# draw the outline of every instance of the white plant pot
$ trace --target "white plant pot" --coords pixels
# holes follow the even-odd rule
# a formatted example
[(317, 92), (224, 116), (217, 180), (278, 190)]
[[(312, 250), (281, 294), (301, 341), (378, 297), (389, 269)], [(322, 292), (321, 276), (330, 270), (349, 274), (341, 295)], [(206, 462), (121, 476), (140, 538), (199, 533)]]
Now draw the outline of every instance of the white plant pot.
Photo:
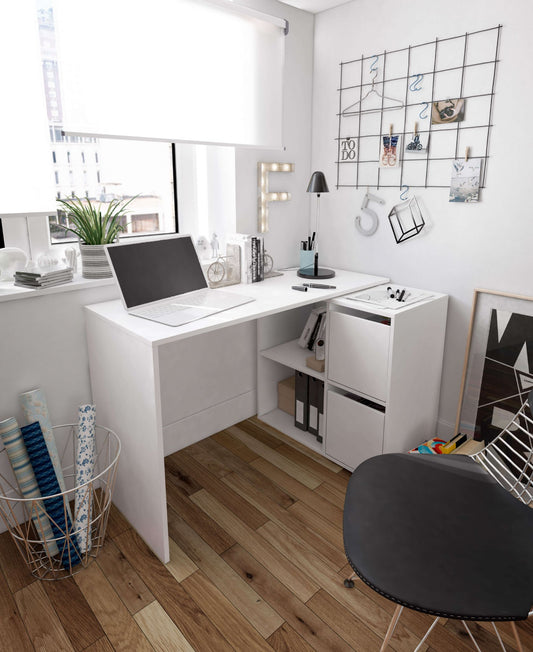
[(105, 253), (105, 245), (89, 245), (81, 243), (79, 245), (81, 254), (82, 268), (82, 277), (90, 279), (105, 278), (112, 277), (112, 272)]

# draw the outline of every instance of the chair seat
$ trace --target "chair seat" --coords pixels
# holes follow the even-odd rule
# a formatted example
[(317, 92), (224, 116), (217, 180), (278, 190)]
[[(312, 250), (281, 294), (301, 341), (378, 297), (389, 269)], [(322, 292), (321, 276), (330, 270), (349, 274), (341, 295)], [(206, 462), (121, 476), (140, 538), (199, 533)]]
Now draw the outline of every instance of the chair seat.
[(384, 454), (365, 461), (353, 472), (347, 488), (344, 510), (344, 542), (346, 555), (355, 572), (376, 591), (393, 601), (413, 609), (445, 617), (473, 620), (517, 620), (526, 618), (533, 602), (533, 510), (514, 498), (472, 459), (459, 455)]

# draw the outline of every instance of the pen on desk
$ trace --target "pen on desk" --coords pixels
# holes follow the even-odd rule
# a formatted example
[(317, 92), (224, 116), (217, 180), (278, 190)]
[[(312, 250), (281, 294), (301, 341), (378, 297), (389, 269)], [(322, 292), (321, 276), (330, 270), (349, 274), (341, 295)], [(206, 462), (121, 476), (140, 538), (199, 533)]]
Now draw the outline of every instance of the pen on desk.
[(310, 288), (329, 289), (336, 289), (337, 286), (324, 284), (316, 283), (304, 283), (303, 285)]
[(291, 287), (294, 290), (306, 292), (308, 291), (308, 288), (303, 286), (297, 285), (295, 285)]

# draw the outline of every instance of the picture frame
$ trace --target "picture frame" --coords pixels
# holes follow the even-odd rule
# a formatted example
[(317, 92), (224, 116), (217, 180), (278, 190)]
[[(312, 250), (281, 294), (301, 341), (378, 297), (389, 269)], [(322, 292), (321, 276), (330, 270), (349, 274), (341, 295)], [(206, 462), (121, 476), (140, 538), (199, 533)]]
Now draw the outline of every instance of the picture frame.
[(474, 293), (455, 429), (455, 434), (461, 433), (487, 444), (508, 424), (525, 402), (533, 386), (533, 297), (477, 288)]

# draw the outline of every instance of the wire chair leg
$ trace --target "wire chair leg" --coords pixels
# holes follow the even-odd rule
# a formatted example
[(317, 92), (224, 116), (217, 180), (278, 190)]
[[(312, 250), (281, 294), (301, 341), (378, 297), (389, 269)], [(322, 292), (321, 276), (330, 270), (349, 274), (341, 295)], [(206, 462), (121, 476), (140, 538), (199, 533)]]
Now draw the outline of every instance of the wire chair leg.
[(400, 604), (396, 608), (394, 613), (392, 617), (387, 631), (382, 645), (379, 652), (384, 652), (389, 642), (393, 635), (396, 626), (400, 617), (403, 608)]
[(517, 646), (518, 652), (523, 652), (523, 648), (521, 643), (515, 621), (511, 621), (511, 627), (513, 631), (517, 644)]
[(426, 632), (424, 636), (420, 641), (416, 648), (415, 648), (414, 652), (418, 652), (429, 635), (440, 619), (440, 617), (436, 617), (432, 624), (431, 625)]
[(504, 652), (506, 652), (506, 648), (502, 640), (498, 630), (494, 621), (492, 621), (492, 624), (501, 647)]
[(482, 652), (477, 643), (470, 629), (464, 620), (460, 621), (462, 622), (470, 637), (475, 647), (478, 652)]

